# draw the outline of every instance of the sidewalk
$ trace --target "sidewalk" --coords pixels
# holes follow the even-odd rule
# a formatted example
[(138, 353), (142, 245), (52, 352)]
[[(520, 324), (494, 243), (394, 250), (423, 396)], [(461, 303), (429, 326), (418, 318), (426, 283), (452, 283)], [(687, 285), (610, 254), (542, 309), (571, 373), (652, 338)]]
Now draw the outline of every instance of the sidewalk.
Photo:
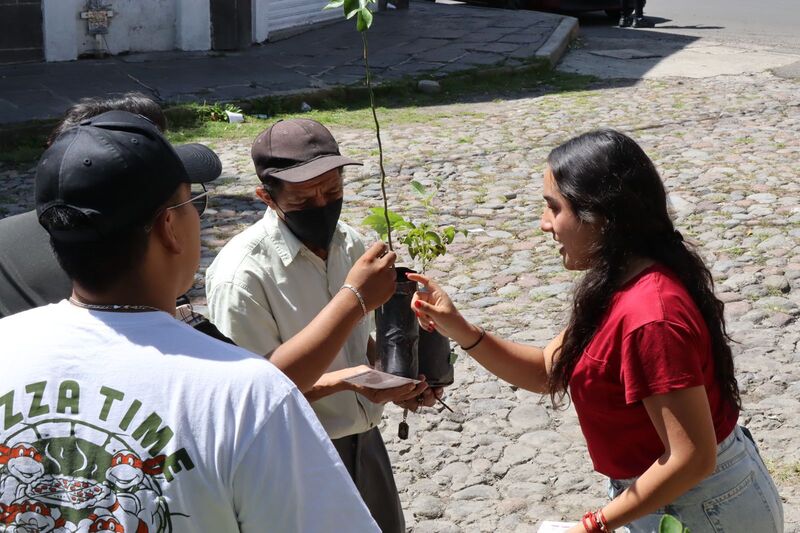
[[(355, 28), (355, 22), (342, 20), (283, 40), (233, 52), (167, 52), (125, 55), (104, 59), (0, 66), (0, 124), (57, 118), (80, 98), (139, 90), (165, 103), (193, 101), (226, 101), (284, 94), (358, 83), (364, 76), (361, 39)], [(392, 80), (429, 73), (433, 76), (489, 65), (519, 65), (534, 57), (557, 61), (577, 28), (577, 20), (570, 17), (529, 11), (519, 11), (414, 1), (408, 10), (377, 13), (369, 34), (370, 64), (376, 80)]]

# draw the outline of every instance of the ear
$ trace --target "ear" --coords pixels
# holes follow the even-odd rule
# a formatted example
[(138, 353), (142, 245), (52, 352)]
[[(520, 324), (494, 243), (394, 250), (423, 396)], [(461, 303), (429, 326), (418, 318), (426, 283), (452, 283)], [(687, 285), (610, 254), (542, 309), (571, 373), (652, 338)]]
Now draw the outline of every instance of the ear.
[(177, 225), (178, 214), (173, 210), (167, 209), (159, 216), (154, 223), (151, 231), (153, 235), (168, 252), (174, 254), (181, 254), (184, 248), (183, 244), (178, 236)]
[(263, 185), (259, 185), (256, 189), (256, 194), (259, 199), (265, 204), (274, 210), (276, 209), (275, 202), (269, 193)]

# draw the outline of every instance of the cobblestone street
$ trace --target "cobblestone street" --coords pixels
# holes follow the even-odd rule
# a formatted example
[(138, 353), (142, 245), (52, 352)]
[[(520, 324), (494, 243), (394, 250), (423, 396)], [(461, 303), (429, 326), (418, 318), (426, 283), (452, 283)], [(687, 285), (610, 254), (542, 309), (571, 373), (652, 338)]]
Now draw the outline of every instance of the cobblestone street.
[[(583, 91), (552, 93), (534, 88), (518, 98), (430, 107), (424, 124), (382, 124), (392, 206), (406, 217), (419, 222), (425, 216), (408, 183), (413, 179), (441, 188), (436, 200), (441, 223), (468, 230), (433, 267), (432, 275), (446, 285), (463, 312), (490, 331), (521, 341), (544, 344), (563, 327), (574, 275), (564, 270), (555, 244), (539, 230), (542, 172), (548, 150), (575, 134), (607, 125), (631, 134), (654, 160), (668, 187), (680, 232), (699, 245), (716, 277), (718, 295), (724, 300), (745, 407), (741, 421), (751, 429), (784, 497), (787, 532), (800, 531), (800, 330), (800, 136), (800, 85), (765, 73), (692, 80), (669, 78), (634, 83), (596, 82)], [(541, 519), (578, 519), (585, 510), (598, 506), (604, 499), (603, 478), (593, 472), (573, 409), (554, 411), (546, 398), (509, 387), (462, 354), (456, 363), (456, 382), (445, 394), (455, 413), (430, 409), (409, 417), (411, 436), (406, 442), (395, 437), (402, 410), (388, 405), (384, 430), (409, 525), (418, 532), (536, 531)], [(224, 161), (224, 176), (213, 189), (213, 210), (204, 220), (203, 269), (231, 236), (259, 217), (263, 206), (252, 195), (257, 182), (249, 157), (250, 143), (210, 141)], [(348, 170), (343, 219), (358, 227), (370, 207), (380, 205), (376, 142), (371, 130), (332, 128), (345, 154), (368, 162), (362, 169)], [(0, 171), (0, 214), (12, 214), (32, 208), (32, 169)], [(194, 293), (202, 305), (202, 288)]]

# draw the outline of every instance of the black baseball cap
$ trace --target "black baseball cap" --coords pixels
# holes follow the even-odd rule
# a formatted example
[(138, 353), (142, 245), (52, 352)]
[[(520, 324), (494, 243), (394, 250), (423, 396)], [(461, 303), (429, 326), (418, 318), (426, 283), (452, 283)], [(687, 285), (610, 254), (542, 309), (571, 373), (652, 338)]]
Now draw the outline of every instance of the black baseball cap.
[[(37, 168), (35, 184), (36, 209), (40, 222), (54, 239), (65, 241), (94, 241), (139, 226), (145, 226), (182, 183), (207, 183), (221, 174), (221, 162), (213, 151), (201, 144), (187, 144), (173, 147), (163, 136), (155, 125), (145, 117), (124, 111), (110, 111), (83, 121), (59, 135), (41, 157)], [(85, 223), (79, 228), (64, 229), (50, 226), (42, 216), (52, 207), (67, 207), (83, 214)]]
[(279, 121), (259, 135), (253, 143), (251, 154), (258, 177), (263, 182), (270, 177), (293, 183), (308, 181), (329, 171), (347, 165), (362, 165), (362, 163), (341, 155), (337, 143), (328, 129), (318, 122), (308, 119), (293, 119)]

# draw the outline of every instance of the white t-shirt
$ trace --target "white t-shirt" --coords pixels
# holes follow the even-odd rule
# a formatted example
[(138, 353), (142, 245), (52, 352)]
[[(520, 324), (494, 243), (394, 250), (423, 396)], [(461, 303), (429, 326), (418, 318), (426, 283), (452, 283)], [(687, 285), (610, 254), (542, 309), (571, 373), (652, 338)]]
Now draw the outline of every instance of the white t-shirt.
[[(210, 319), (218, 329), (239, 345), (256, 353), (268, 354), (306, 327), (340, 290), (350, 269), (366, 250), (361, 238), (352, 228), (340, 222), (334, 234), (326, 261), (317, 256), (299, 241), (272, 209), (267, 209), (262, 219), (234, 237), (224, 246), (206, 272), (206, 287)], [(335, 439), (367, 431), (380, 423), (383, 407), (352, 391), (342, 391), (313, 402), (312, 407), (330, 437)], [(347, 341), (327, 370), (333, 371), (369, 363), (366, 355), (371, 323), (365, 320), (354, 327)]]
[(112, 531), (122, 525), (126, 533), (189, 532), (379, 531), (336, 453), (303, 396), (274, 366), (245, 350), (211, 339), (162, 312), (131, 313), (86, 311), (63, 302), (0, 319), (2, 380), (0, 397), (0, 527), (37, 523), (42, 531), (64, 532)]

